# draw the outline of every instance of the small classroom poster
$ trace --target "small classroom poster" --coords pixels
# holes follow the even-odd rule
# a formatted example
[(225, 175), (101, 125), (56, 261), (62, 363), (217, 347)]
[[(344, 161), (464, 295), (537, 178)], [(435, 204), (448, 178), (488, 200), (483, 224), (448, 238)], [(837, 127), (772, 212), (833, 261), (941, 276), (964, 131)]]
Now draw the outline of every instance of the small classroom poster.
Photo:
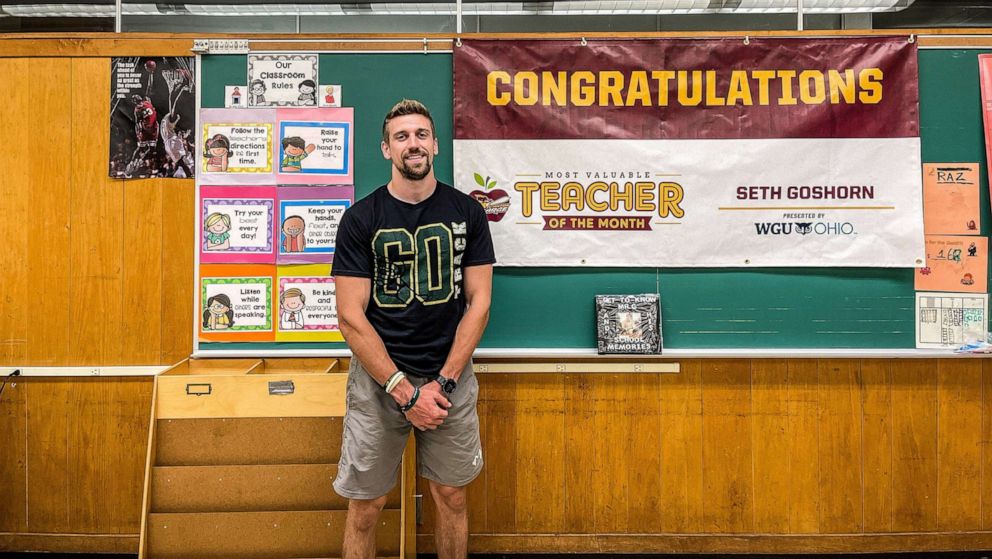
[(978, 293), (985, 293), (987, 289), (988, 265), (988, 238), (979, 236), (954, 236), (928, 235), (925, 240), (926, 244), (926, 267), (915, 269), (915, 290), (920, 291), (944, 291)]
[(330, 263), (333, 258), (338, 227), (344, 212), (350, 206), (353, 195), (353, 187), (280, 187), (278, 191), (279, 225), (276, 237), (278, 241), (278, 253), (277, 262), (281, 264), (296, 263)]
[(275, 113), (270, 110), (221, 109), (202, 109), (200, 115), (202, 125), (200, 147), (200, 184), (273, 184), (273, 142)]
[(926, 235), (978, 235), (980, 230), (979, 191), (979, 171), (977, 163), (927, 163), (923, 165), (924, 179), (924, 230)]
[(326, 108), (309, 110), (291, 109), (280, 109), (277, 113), (279, 134), (277, 184), (328, 184), (349, 185), (353, 183), (353, 108)]
[(205, 341), (270, 341), (274, 339), (274, 315), (273, 310), (274, 266), (246, 265), (205, 265), (200, 268), (201, 274), (199, 290), (199, 339)]
[(987, 340), (987, 322), (988, 294), (967, 294), (940, 292), (917, 292), (916, 297), (916, 347), (926, 349), (955, 348), (968, 343)]
[(248, 59), (249, 107), (317, 107), (318, 54), (249, 54)]
[(205, 186), (200, 188), (200, 263), (275, 263), (275, 251), (276, 187), (213, 187)]
[(330, 265), (312, 265), (278, 266), (278, 315), (276, 337), (276, 341), (344, 341), (339, 329), (334, 278), (329, 276)]

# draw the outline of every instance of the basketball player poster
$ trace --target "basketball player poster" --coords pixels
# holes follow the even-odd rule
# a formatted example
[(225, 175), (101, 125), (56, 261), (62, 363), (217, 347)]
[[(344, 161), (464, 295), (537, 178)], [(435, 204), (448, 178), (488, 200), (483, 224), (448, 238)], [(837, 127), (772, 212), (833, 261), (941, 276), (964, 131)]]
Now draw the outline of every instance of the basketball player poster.
[(191, 57), (119, 57), (111, 59), (111, 118), (109, 175), (113, 178), (193, 178), (195, 156), (195, 59)]

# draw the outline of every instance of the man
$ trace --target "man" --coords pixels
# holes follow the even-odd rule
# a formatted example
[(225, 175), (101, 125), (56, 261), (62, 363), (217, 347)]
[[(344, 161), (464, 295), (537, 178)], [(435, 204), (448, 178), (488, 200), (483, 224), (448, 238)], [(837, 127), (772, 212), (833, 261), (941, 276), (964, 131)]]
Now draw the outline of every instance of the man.
[(438, 151), (434, 123), (427, 108), (417, 101), (401, 100), (384, 118), (381, 150), (392, 163), (391, 181), (351, 207), (344, 213), (338, 230), (333, 269), (340, 328), (352, 351), (342, 450), (335, 490), (349, 500), (343, 551), (343, 559), (374, 558), (375, 527), (389, 491), (395, 485), (405, 444), (412, 426), (416, 428), (419, 474), (428, 480), (436, 506), (436, 546), (440, 559), (466, 558), (468, 529), (465, 488), (483, 468), (476, 406), (478, 387), (469, 362), (488, 321), (494, 256), (487, 218), (478, 201), (436, 180), (432, 163)]

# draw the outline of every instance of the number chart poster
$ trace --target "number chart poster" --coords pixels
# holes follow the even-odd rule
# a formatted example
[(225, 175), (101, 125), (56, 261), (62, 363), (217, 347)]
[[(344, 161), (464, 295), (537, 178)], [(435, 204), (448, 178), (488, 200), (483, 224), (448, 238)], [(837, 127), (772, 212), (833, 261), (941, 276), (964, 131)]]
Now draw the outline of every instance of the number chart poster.
[(330, 265), (308, 265), (278, 266), (278, 315), (276, 341), (345, 341), (339, 329), (334, 278), (330, 277)]
[(199, 145), (200, 184), (257, 185), (271, 184), (332, 185), (352, 185), (354, 180), (353, 159), (353, 108), (314, 108), (309, 109), (203, 109), (200, 113), (201, 123)]
[(200, 190), (200, 218), (199, 223), (200, 263), (275, 263), (276, 187), (219, 187), (203, 186)]
[(240, 264), (226, 265), (201, 265), (200, 270), (199, 340), (204, 341), (274, 341), (273, 291), (274, 287), (275, 266)]
[(276, 237), (278, 244), (278, 264), (296, 263), (330, 263), (333, 259), (338, 228), (344, 212), (352, 204), (354, 189), (350, 187), (282, 187), (278, 189), (279, 223)]
[(815, 266), (919, 267), (924, 265), (917, 47), (905, 37), (845, 38), (752, 38), (747, 45), (738, 39), (552, 40), (513, 41), (466, 40), (453, 52), (455, 183), (480, 202), (489, 217), (498, 263), (508, 266), (605, 266), (690, 267)]

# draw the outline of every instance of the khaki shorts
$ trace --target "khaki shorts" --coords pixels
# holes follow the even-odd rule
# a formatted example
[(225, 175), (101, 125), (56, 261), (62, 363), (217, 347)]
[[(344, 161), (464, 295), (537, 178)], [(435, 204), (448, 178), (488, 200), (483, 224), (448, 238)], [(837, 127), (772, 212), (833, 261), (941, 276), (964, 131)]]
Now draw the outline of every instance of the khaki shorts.
[[(402, 457), (411, 428), (416, 435), (418, 471), (420, 476), (447, 486), (460, 487), (469, 484), (481, 471), (483, 463), (477, 411), (478, 385), (470, 363), (459, 378), (457, 388), (450, 397), (452, 405), (442, 425), (434, 430), (422, 431), (415, 429), (398, 408), (396, 402), (367, 372), (354, 357), (349, 372), (341, 456), (338, 467), (338, 473), (333, 485), (337, 494), (350, 499), (375, 499), (388, 493), (397, 482)], [(417, 386), (433, 381), (410, 376), (409, 380)]]

